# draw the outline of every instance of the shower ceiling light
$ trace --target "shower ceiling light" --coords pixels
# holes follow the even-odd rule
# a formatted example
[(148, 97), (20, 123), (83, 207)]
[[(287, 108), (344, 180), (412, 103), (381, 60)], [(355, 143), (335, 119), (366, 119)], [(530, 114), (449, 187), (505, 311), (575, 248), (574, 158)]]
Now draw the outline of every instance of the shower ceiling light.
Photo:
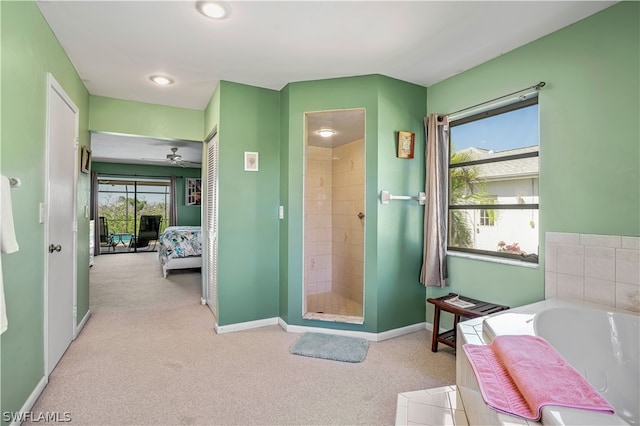
[(156, 84), (164, 86), (173, 84), (174, 80), (169, 77), (161, 75), (154, 75), (149, 77), (150, 80)]
[(324, 138), (327, 138), (332, 136), (337, 132), (333, 131), (335, 130), (329, 129), (324, 128), (319, 130), (318, 129), (317, 134), (320, 136)]
[(196, 6), (197, 10), (206, 17), (214, 19), (224, 19), (229, 16), (231, 12), (228, 4), (224, 2), (220, 1), (197, 1)]

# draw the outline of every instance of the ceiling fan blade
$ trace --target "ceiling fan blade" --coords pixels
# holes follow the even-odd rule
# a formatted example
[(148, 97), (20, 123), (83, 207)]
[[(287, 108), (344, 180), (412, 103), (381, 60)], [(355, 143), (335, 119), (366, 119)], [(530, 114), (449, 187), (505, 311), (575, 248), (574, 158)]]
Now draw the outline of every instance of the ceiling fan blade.
[(156, 162), (165, 163), (170, 160), (165, 159), (149, 158), (138, 158), (141, 160), (145, 161), (149, 161)]
[(198, 168), (202, 167), (201, 166), (201, 163), (192, 162), (188, 161), (180, 161), (175, 163), (181, 167)]

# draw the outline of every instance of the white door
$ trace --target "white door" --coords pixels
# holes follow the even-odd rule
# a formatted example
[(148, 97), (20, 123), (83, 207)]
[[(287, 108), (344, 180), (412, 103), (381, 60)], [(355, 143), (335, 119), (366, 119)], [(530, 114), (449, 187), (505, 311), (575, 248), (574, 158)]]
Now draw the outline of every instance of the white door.
[(77, 170), (80, 165), (77, 161), (78, 109), (51, 75), (49, 75), (49, 83), (47, 113), (46, 178), (45, 269), (45, 325), (46, 369), (47, 375), (52, 372), (74, 337), (75, 323), (76, 275), (76, 241), (77, 223), (75, 219)]
[(205, 249), (206, 265), (207, 295), (206, 299), (207, 303), (217, 320), (218, 312), (218, 276), (217, 272), (218, 260), (218, 252), (217, 235), (218, 225), (217, 221), (218, 215), (218, 199), (217, 195), (218, 187), (218, 136), (216, 133), (207, 144), (207, 187), (205, 219), (206, 251)]

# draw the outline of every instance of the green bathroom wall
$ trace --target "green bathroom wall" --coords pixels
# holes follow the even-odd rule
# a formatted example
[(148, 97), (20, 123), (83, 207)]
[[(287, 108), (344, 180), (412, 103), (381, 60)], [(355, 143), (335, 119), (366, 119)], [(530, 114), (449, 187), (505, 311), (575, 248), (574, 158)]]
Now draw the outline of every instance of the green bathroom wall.
[[(1, 377), (0, 382), (0, 413), (19, 411), (44, 375), (44, 237), (44, 225), (39, 223), (38, 207), (45, 197), (45, 147), (47, 92), (47, 73), (51, 73), (80, 110), (79, 117), (80, 145), (89, 145), (88, 120), (89, 95), (73, 66), (34, 3), (30, 2), (0, 2), (1, 18), (1, 123), (1, 167), (3, 175), (21, 178), (22, 186), (11, 191), (15, 228), (20, 250), (16, 253), (2, 255), (3, 282), (9, 327), (0, 338)], [(80, 174), (78, 183), (77, 284), (78, 321), (82, 320), (89, 308), (88, 291), (88, 220), (84, 215), (84, 207), (89, 201), (89, 175)], [(1, 420), (3, 425), (8, 423), (4, 415)]]
[[(378, 295), (378, 332), (402, 327), (424, 321), (425, 289), (419, 282), (422, 260), (424, 207), (416, 201), (394, 201), (382, 206), (377, 198), (383, 189), (397, 195), (408, 195), (415, 196), (424, 191), (425, 163), (425, 140), (423, 120), (426, 113), (426, 88), (390, 78), (378, 76), (378, 135), (377, 162), (371, 157), (372, 164), (377, 164), (378, 177), (377, 190), (371, 197), (376, 203), (373, 212), (377, 214), (377, 251), (375, 260), (367, 258), (368, 264), (377, 267)], [(401, 130), (415, 133), (414, 159), (397, 158), (397, 133)]]
[(193, 168), (170, 167), (146, 165), (92, 162), (92, 170), (100, 174), (112, 174), (117, 176), (130, 177), (164, 177), (168, 178), (172, 175), (177, 176), (176, 180), (178, 208), (178, 225), (201, 226), (201, 206), (189, 206), (185, 205), (185, 177), (201, 178), (201, 169)]
[[(290, 89), (288, 85), (280, 91), (280, 186), (279, 190), (280, 200), (279, 205), (284, 207), (289, 205), (289, 142), (289, 125), (290, 127), (289, 105)], [(289, 250), (291, 243), (289, 236), (289, 212), (288, 210), (280, 222), (279, 231), (279, 312), (279, 316), (285, 323), (289, 323)], [(296, 237), (291, 233), (291, 239)]]
[[(279, 143), (280, 135), (279, 104), (279, 93), (275, 91), (224, 81), (219, 84), (219, 152), (218, 221), (219, 225), (218, 298), (218, 322), (220, 326), (274, 317), (278, 317), (278, 196), (280, 163)], [(259, 152), (258, 172), (244, 171), (244, 152)], [(208, 126), (215, 126), (215, 99), (208, 114)]]
[[(451, 287), (427, 290), (429, 296), (438, 296), (451, 291), (512, 306), (516, 306), (540, 300), (544, 298), (545, 231), (639, 236), (640, 232), (640, 139), (638, 123), (640, 112), (640, 69), (640, 2), (621, 2), (601, 12), (502, 56), (428, 88), (427, 95), (427, 110), (431, 113), (445, 113), (455, 111), (543, 81), (547, 83), (539, 94), (540, 128), (540, 219), (539, 227), (540, 265), (535, 269), (450, 257), (448, 261)], [(426, 321), (432, 322), (432, 309), (429, 305)]]
[[(416, 266), (422, 247), (415, 244), (416, 238), (402, 239), (413, 225), (422, 226), (417, 219), (422, 209), (416, 203), (411, 210), (408, 206), (380, 206), (379, 191), (385, 185), (389, 190), (418, 192), (421, 185), (420, 178), (424, 164), (419, 147), (415, 160), (399, 160), (395, 155), (397, 130), (415, 131), (419, 140), (422, 134), (421, 125), (425, 109), (425, 88), (378, 75), (291, 83), (282, 92), (282, 128), (287, 130), (282, 139), (281, 199), (286, 211), (280, 234), (281, 268), (280, 300), (288, 303), (280, 307), (280, 316), (289, 324), (344, 329), (377, 333), (391, 329), (424, 321), (424, 289), (418, 284), (419, 270)], [(302, 263), (304, 129), (304, 112), (352, 108), (366, 108), (366, 202), (364, 324), (342, 324), (302, 319)], [(387, 246), (380, 245), (380, 234), (386, 237), (383, 241)], [(400, 234), (392, 235), (387, 229), (397, 230)]]
[(193, 141), (202, 141), (204, 137), (202, 131), (204, 127), (204, 114), (202, 110), (189, 109), (117, 99), (90, 95), (90, 109), (89, 130), (129, 135), (135, 135), (168, 139), (179, 139)]

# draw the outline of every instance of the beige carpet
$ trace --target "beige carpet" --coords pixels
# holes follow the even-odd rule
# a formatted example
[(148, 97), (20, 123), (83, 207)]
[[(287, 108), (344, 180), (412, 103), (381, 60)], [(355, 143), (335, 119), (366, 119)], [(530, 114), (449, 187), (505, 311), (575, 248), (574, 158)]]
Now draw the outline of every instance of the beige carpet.
[(167, 279), (162, 279), (156, 253), (98, 256), (91, 271), (91, 317), (80, 336), (72, 344), (50, 377), (49, 384), (31, 411), (69, 413), (73, 424), (131, 425), (136, 424), (171, 425), (186, 424), (235, 425), (317, 424), (356, 425), (394, 424), (397, 393), (455, 384), (455, 357), (450, 349), (441, 349), (437, 354), (430, 351), (430, 332), (422, 331), (381, 342), (371, 342), (365, 362), (354, 364), (297, 356), (289, 354), (289, 348), (300, 335), (285, 332), (277, 325), (247, 331), (218, 335), (213, 330), (214, 319), (208, 307), (200, 305), (200, 272), (172, 272)]

